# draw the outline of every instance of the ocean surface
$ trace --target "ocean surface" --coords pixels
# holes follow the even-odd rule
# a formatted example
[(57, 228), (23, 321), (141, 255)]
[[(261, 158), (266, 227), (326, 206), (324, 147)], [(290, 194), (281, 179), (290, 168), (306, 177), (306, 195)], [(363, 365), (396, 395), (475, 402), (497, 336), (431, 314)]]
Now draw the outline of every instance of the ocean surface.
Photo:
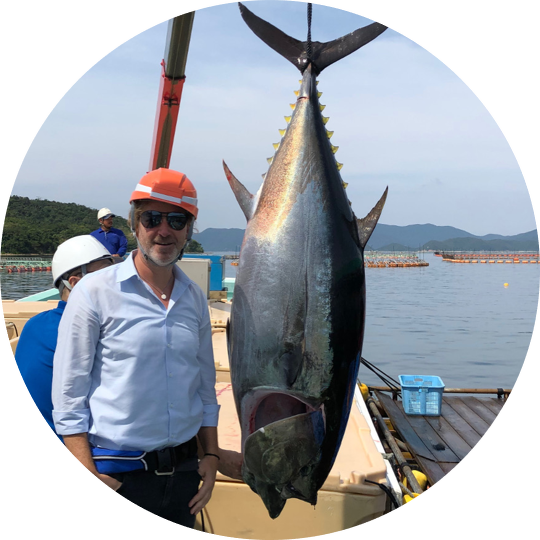
[[(420, 256), (430, 263), (428, 267), (408, 268), (366, 268), (367, 306), (363, 357), (395, 379), (401, 374), (439, 375), (448, 387), (509, 388), (513, 386), (525, 359), (534, 326), (538, 304), (540, 264), (455, 264), (443, 262), (441, 258), (428, 253)], [(51, 272), (12, 274), (0, 272), (2, 299), (18, 299), (53, 286)], [(360, 366), (360, 379), (367, 384), (383, 384), (364, 366)], [(227, 260), (224, 277), (235, 277), (237, 267)]]

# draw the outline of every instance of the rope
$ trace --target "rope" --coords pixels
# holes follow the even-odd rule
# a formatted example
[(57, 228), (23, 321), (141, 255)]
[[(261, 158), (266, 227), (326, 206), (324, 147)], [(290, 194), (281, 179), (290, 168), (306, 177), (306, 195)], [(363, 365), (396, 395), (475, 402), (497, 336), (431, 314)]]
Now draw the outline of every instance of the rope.
[(307, 7), (307, 20), (308, 24), (307, 43), (306, 51), (308, 60), (311, 60), (312, 52), (311, 30), (312, 18), (312, 4), (308, 2)]
[(385, 485), (372, 481), (366, 479), (365, 482), (371, 484), (378, 485), (380, 489), (384, 491), (390, 499), (395, 509), (399, 508), (399, 504), (396, 499), (392, 491)]
[(369, 362), (365, 358), (361, 357), (360, 362), (364, 365), (385, 383), (389, 387), (394, 391), (399, 394), (401, 394), (401, 387), (400, 383), (385, 373), (380, 369)]

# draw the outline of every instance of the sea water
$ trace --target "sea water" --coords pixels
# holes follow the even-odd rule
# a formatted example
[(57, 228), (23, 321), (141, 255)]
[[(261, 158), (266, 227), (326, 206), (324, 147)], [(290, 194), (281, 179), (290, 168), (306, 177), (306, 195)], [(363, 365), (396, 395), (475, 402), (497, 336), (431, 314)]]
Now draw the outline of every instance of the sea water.
[[(429, 263), (429, 267), (393, 268), (366, 268), (366, 321), (362, 356), (397, 381), (399, 375), (439, 375), (448, 388), (512, 388), (525, 359), (533, 331), (538, 305), (540, 274), (540, 264), (481, 264), (460, 264), (445, 262), (430, 252), (419, 256)], [(359, 374), (361, 381), (369, 385), (386, 385), (362, 364)], [(227, 261), (225, 267), (225, 277), (234, 277), (237, 268)]]
[[(538, 304), (540, 264), (458, 264), (445, 262), (432, 254), (420, 255), (429, 263), (429, 267), (395, 268), (366, 268), (366, 284), (367, 296), (366, 323), (362, 356), (394, 379), (403, 374), (436, 375), (441, 377), (447, 387), (509, 388), (513, 386), (525, 359), (534, 326)], [(17, 299), (52, 287), (51, 272), (11, 274), (0, 272), (2, 299)], [(384, 384), (364, 366), (360, 366), (360, 379), (367, 384), (382, 385)], [(227, 260), (224, 269), (225, 277), (235, 277), (237, 268)]]
[[(363, 357), (396, 379), (401, 374), (439, 375), (447, 387), (509, 388), (513, 386), (525, 359), (533, 331), (538, 304), (540, 269), (538, 264), (481, 264), (459, 264), (446, 262), (430, 253), (424, 257), (431, 266), (415, 268), (380, 268), (366, 269), (367, 305)], [(376, 384), (377, 379), (362, 365), (359, 378), (367, 383)]]

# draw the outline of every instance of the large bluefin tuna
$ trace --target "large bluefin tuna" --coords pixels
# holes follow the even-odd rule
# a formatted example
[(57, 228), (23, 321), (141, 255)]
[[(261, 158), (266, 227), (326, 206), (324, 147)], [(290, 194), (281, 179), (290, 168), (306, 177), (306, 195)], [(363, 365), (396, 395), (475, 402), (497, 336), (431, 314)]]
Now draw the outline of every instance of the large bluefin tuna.
[(253, 14), (240, 4), (241, 13), (248, 26), (268, 44), (296, 65), (303, 75), (294, 112), (257, 196), (251, 195), (224, 164), (226, 175), (248, 222), (241, 250), (228, 333), (231, 377), (242, 434), (243, 479), (263, 500), (272, 519), (278, 516), (288, 498), (297, 498), (316, 505), (317, 494), (330, 472), (341, 442), (352, 402), (363, 340), (365, 312), (365, 290), (363, 250), (379, 218), (387, 192), (366, 218), (357, 221), (350, 206), (321, 111), (315, 78), (324, 68), (372, 40), (386, 29), (376, 22), (334, 42), (308, 44), (295, 40)]

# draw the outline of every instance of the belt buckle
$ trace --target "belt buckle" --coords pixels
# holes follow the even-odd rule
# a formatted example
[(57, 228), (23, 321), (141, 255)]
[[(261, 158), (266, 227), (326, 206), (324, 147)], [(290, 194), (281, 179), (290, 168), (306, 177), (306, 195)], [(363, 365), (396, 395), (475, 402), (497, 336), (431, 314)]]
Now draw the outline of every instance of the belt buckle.
[(175, 474), (176, 458), (174, 448), (169, 447), (155, 452), (156, 453), (158, 464), (158, 468), (153, 472), (159, 476), (169, 476)]

